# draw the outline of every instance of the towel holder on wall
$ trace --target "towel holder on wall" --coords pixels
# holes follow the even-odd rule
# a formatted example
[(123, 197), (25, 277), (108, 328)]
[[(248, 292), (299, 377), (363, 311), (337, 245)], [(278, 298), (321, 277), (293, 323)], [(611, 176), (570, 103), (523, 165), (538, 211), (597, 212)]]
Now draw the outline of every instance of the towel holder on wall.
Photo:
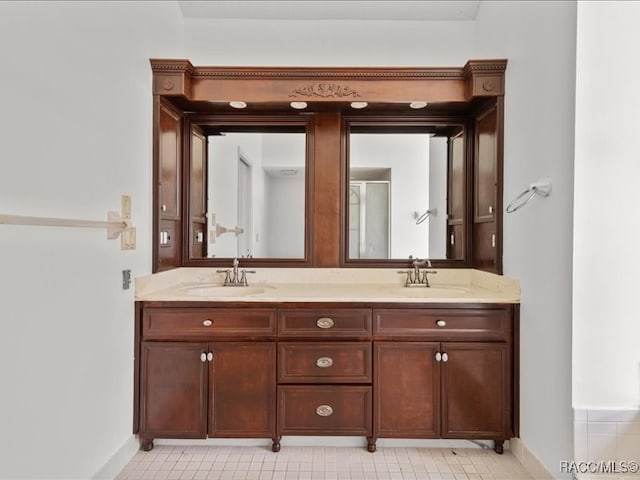
[(122, 196), (122, 213), (111, 211), (107, 212), (107, 221), (84, 220), (61, 218), (0, 214), (0, 224), (15, 225), (40, 226), (65, 227), (90, 228), (105, 228), (107, 231), (107, 239), (116, 239), (122, 235), (121, 240), (121, 249), (135, 249), (135, 229), (130, 218), (131, 212), (131, 199), (127, 196)]
[(547, 197), (550, 195), (552, 187), (551, 181), (547, 179), (543, 179), (531, 184), (511, 202), (507, 205), (506, 210), (507, 213), (512, 213), (518, 210), (527, 204), (534, 196), (538, 195), (542, 197)]

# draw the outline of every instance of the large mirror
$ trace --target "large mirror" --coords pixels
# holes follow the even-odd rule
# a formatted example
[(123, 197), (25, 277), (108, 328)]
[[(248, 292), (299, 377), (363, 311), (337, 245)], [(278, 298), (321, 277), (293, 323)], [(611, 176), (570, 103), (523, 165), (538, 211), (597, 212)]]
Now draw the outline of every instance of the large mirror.
[(228, 258), (305, 259), (306, 177), (307, 140), (305, 126), (251, 125), (216, 125), (202, 127), (207, 139), (207, 186), (206, 190), (207, 226), (207, 244), (203, 254), (209, 258)]
[(462, 248), (456, 248), (456, 225), (460, 225), (457, 242), (463, 242), (462, 228), (463, 212), (454, 212), (456, 205), (464, 203), (464, 125), (377, 125), (373, 123), (351, 122), (348, 126), (348, 195), (347, 224), (348, 260), (379, 260), (417, 258), (426, 259), (462, 259)]

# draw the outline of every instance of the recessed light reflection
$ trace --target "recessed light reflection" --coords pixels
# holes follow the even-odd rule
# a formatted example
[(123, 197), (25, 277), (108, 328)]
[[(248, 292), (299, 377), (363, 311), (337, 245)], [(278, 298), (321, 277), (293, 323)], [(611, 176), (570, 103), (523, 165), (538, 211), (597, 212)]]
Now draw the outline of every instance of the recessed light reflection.
[(413, 109), (420, 109), (425, 108), (428, 104), (427, 102), (423, 101), (413, 101), (415, 102), (411, 102), (409, 106)]
[(290, 103), (290, 106), (295, 109), (304, 109), (307, 107), (307, 103), (298, 101), (298, 102), (295, 101)]
[(368, 102), (351, 102), (351, 107), (355, 109), (362, 109), (367, 107), (368, 106)]
[(247, 107), (247, 103), (243, 101), (230, 101), (229, 104), (232, 107), (238, 109), (243, 109)]

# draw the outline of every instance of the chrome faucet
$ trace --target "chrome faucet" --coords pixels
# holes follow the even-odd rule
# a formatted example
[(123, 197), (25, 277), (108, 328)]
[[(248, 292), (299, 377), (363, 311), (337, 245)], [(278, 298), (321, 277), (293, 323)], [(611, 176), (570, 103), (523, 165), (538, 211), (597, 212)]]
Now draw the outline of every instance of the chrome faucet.
[(412, 261), (413, 269), (398, 271), (399, 274), (405, 274), (407, 275), (405, 283), (405, 287), (429, 287), (428, 274), (435, 274), (438, 272), (434, 270), (425, 270), (420, 268), (425, 266), (430, 269), (432, 266), (430, 259), (421, 260), (417, 258)]
[(234, 258), (233, 263), (233, 269), (217, 270), (217, 273), (225, 273), (224, 286), (248, 286), (246, 274), (249, 273), (256, 273), (256, 270), (249, 270), (243, 269), (239, 272), (239, 262), (238, 258)]

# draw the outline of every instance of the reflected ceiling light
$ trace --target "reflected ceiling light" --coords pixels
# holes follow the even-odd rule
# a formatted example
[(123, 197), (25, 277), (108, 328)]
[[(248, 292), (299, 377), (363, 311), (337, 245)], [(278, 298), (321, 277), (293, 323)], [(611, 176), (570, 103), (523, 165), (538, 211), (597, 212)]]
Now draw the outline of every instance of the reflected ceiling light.
[(423, 101), (414, 101), (409, 104), (410, 108), (415, 109), (420, 109), (425, 108), (428, 104), (427, 102)]
[(367, 107), (369, 103), (365, 102), (351, 102), (351, 107), (355, 109), (362, 109)]
[(230, 101), (229, 104), (232, 107), (238, 109), (243, 109), (247, 107), (247, 103), (243, 101)]
[(294, 102), (290, 102), (290, 106), (295, 109), (304, 109), (307, 107), (307, 103), (306, 102), (298, 101), (292, 101)]

